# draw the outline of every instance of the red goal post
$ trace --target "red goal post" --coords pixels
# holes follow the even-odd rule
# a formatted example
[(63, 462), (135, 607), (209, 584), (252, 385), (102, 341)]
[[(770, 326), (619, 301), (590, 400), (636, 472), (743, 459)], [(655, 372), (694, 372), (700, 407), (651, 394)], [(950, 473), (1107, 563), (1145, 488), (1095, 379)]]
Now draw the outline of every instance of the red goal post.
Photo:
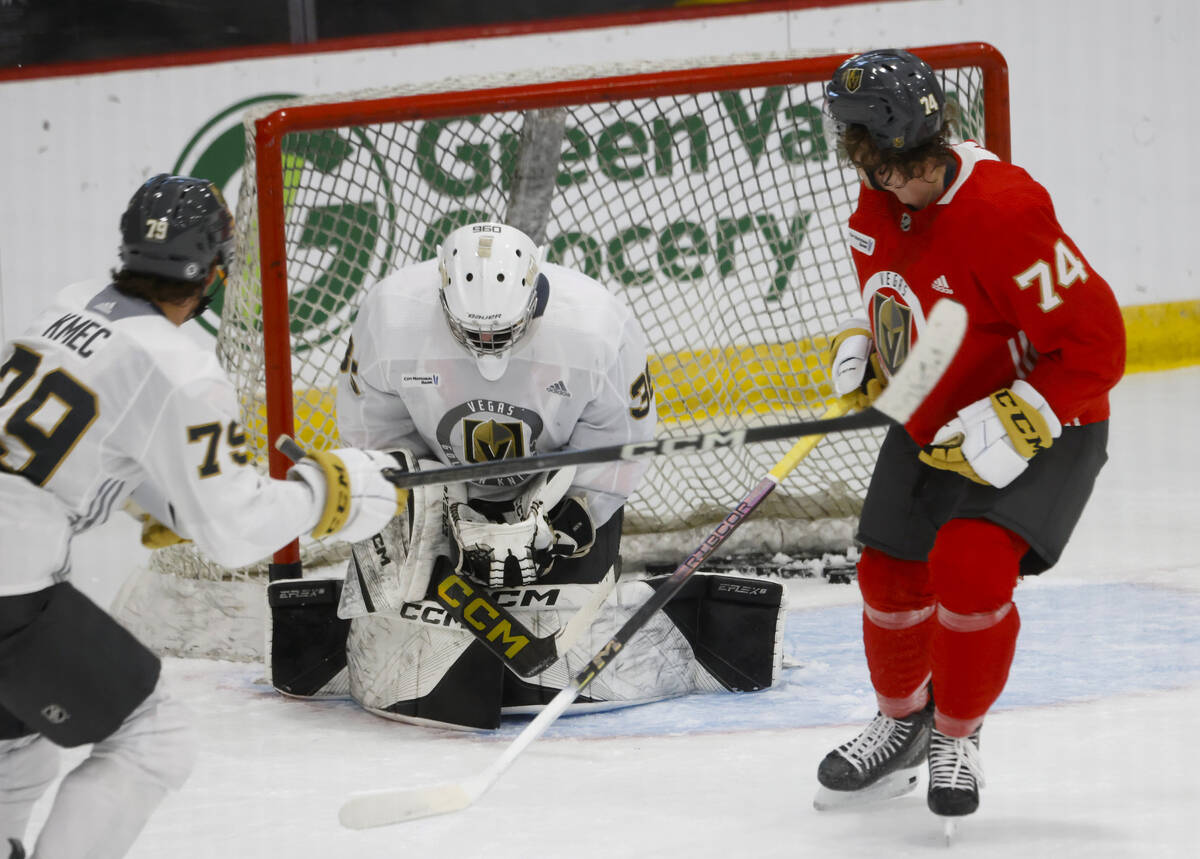
[[(780, 159), (796, 158), (801, 146), (816, 147), (813, 125), (820, 121), (813, 112), (820, 86), (849, 54), (831, 55), (655, 70), (646, 72), (588, 75), (552, 80), (525, 81), (421, 93), (371, 94), (287, 103), (248, 122), (248, 135), (252, 135), (253, 161), (253, 186), (250, 196), (243, 187), (242, 203), (256, 200), (257, 211), (239, 210), (239, 221), (251, 217), (257, 222), (258, 260), (242, 271), (243, 289), (254, 286), (253, 268), (261, 275), (261, 299), (262, 401), (244, 391), (248, 426), (258, 428), (261, 448), (268, 451), (270, 474), (282, 477), (289, 462), (264, 441), (285, 432), (295, 434), (303, 443), (318, 445), (332, 444), (336, 434), (320, 428), (313, 432), (314, 422), (324, 428), (334, 420), (328, 406), (306, 406), (301, 424), (297, 424), (298, 385), (311, 392), (314, 380), (299, 381), (294, 344), (299, 292), (314, 293), (313, 280), (298, 279), (297, 243), (323, 228), (290, 220), (303, 189), (298, 188), (305, 158), (310, 162), (320, 154), (296, 152), (306, 141), (319, 151), (321, 145), (337, 144), (331, 135), (323, 143), (311, 144), (322, 135), (362, 133), (385, 159), (384, 148), (375, 130), (387, 126), (418, 136), (416, 155), (400, 147), (388, 169), (393, 171), (392, 182), (397, 186), (431, 181), (420, 164), (414, 169), (404, 159), (420, 159), (420, 130), (440, 122), (443, 129), (459, 124), (466, 127), (461, 142), (445, 145), (456, 146), (452, 156), (468, 164), (473, 157), (482, 163), (481, 148), (486, 144), (470, 138), (472, 118), (526, 115), (530, 112), (566, 108), (569, 113), (590, 105), (617, 118), (610, 124), (567, 137), (563, 157), (553, 165), (554, 193), (562, 189), (561, 171), (570, 172), (571, 158), (580, 158), (580, 140), (590, 136), (589, 151), (596, 154), (606, 145), (609, 163), (600, 165), (607, 183), (622, 189), (621, 174), (647, 168), (650, 150), (657, 156), (684, 161), (688, 130), (678, 131), (672, 124), (662, 133), (663, 123), (673, 123), (674, 109), (684, 124), (689, 116), (700, 116), (703, 125), (711, 111), (729, 113), (734, 117), (718, 129), (710, 120), (705, 132), (715, 153), (717, 135), (729, 135), (725, 158), (739, 144), (761, 163), (789, 145), (798, 151), (784, 153)], [(766, 351), (772, 354), (732, 369), (681, 370), (686, 391), (667, 391), (668, 385), (658, 384), (660, 414), (688, 425), (711, 420), (766, 421), (802, 416), (820, 411), (831, 393), (818, 363), (811, 360), (824, 344), (822, 337), (839, 314), (852, 313), (854, 296), (845, 261), (830, 238), (807, 263), (822, 270), (811, 284), (804, 280), (804, 259), (797, 263), (795, 245), (811, 238), (815, 214), (808, 216), (802, 225), (784, 218), (783, 227), (763, 214), (769, 206), (742, 206), (749, 214), (729, 219), (718, 208), (732, 197), (728, 190), (714, 204), (694, 199), (696, 207), (705, 207), (714, 229), (691, 229), (703, 221), (678, 215), (691, 205), (687, 199), (661, 204), (672, 213), (661, 218), (649, 209), (660, 204), (652, 195), (657, 187), (675, 191), (665, 183), (653, 186), (647, 200), (640, 195), (641, 185), (627, 199), (603, 204), (614, 208), (623, 206), (650, 222), (652, 227), (640, 227), (631, 234), (644, 243), (646, 230), (656, 234), (660, 244), (654, 254), (643, 252), (650, 263), (639, 270), (626, 256), (625, 246), (591, 239), (577, 246), (562, 242), (562, 235), (575, 236), (574, 224), (585, 218), (583, 203), (576, 203), (578, 210), (551, 211), (549, 220), (558, 233), (554, 240), (577, 258), (600, 260), (596, 266), (604, 282), (625, 281), (616, 285), (641, 299), (650, 291), (640, 279), (658, 261), (658, 277), (664, 271), (684, 277), (690, 286), (707, 276), (718, 284), (704, 295), (724, 297), (730, 286), (730, 268), (759, 267), (752, 280), (778, 283), (783, 267), (785, 300), (802, 293), (805, 300), (812, 298), (815, 306), (792, 316), (792, 325), (781, 335), (780, 329), (750, 333), (729, 329), (729, 343), (700, 342), (701, 350), (693, 350), (690, 343), (657, 339), (651, 331), (651, 346), (672, 357), (667, 362), (680, 367), (680, 354), (706, 350), (749, 349), (759, 355)], [(947, 92), (958, 102), (967, 124), (967, 136), (977, 138), (1002, 158), (1009, 159), (1009, 111), (1006, 64), (1001, 54), (987, 44), (960, 44), (912, 49), (945, 77)], [(830, 199), (829, 209), (838, 209), (842, 221), (853, 196), (843, 166), (827, 151), (819, 161), (806, 155), (802, 171), (792, 161), (772, 168), (768, 181), (776, 184), (766, 195), (772, 205), (786, 200), (791, 190)], [(374, 247), (362, 249), (362, 269), (353, 284), (360, 291), (385, 270), (417, 261), (415, 252), (394, 253), (388, 242), (403, 242), (404, 234), (382, 240), (373, 239), (389, 256), (386, 267), (367, 257), (380, 250)], [(869, 438), (851, 458), (853, 463), (823, 465), (834, 479), (843, 483), (854, 477), (847, 494), (860, 495), (869, 466)], [(693, 403), (710, 395), (715, 386), (735, 388), (733, 404), (722, 387), (723, 405), (711, 408), (689, 405), (672, 410), (671, 402)], [(484, 211), (494, 218), (505, 216), (498, 203), (467, 202), (460, 196), (450, 201), (473, 211)], [(781, 127), (763, 132), (768, 101), (776, 107), (775, 122), (785, 115), (796, 127), (785, 133)], [(617, 132), (610, 131), (626, 112), (642, 105), (658, 105), (641, 120), (631, 120)], [(507, 129), (495, 133), (486, 145), (503, 156), (503, 149), (519, 131)], [(784, 341), (804, 344), (801, 356), (782, 357), (772, 350)], [(356, 224), (351, 221), (349, 226), (329, 225), (324, 240), (341, 231), (343, 251)], [(788, 251), (763, 251), (759, 260), (749, 260), (751, 241), (768, 248), (773, 241)], [(293, 563), (300, 557), (296, 544), (276, 555), (276, 564)], [(693, 323), (660, 322), (656, 314), (644, 313), (650, 325), (685, 329)], [(319, 347), (338, 352), (345, 347), (344, 337), (330, 336)], [(761, 171), (734, 179), (729, 185), (763, 183)], [(746, 470), (749, 479), (763, 470), (745, 461), (735, 461), (729, 468)], [(854, 515), (852, 508), (819, 509), (816, 515)], [(670, 293), (655, 309), (685, 301), (678, 291)], [(696, 506), (720, 509), (720, 499), (696, 498)], [(726, 322), (716, 321), (695, 326), (695, 330), (720, 331)], [(687, 98), (699, 98), (706, 107), (676, 109), (667, 105), (688, 105)], [(696, 183), (687, 193), (695, 195), (719, 179)], [(698, 260), (702, 246), (711, 258), (684, 269), (687, 260)], [(658, 138), (646, 143), (647, 127), (651, 134), (672, 135), (665, 145)], [(398, 217), (400, 233), (412, 230), (402, 213)], [(697, 131), (690, 142), (695, 160), (701, 132)], [(230, 327), (230, 303), (227, 299), (222, 328)], [(804, 122), (814, 137), (799, 142)], [(730, 481), (722, 472), (707, 479), (720, 483)], [(735, 99), (723, 96), (728, 93), (740, 94), (734, 109), (726, 109)], [(687, 524), (697, 525), (683, 509), (679, 517)], [(587, 120), (580, 119), (573, 127), (568, 117), (568, 128), (582, 129)], [(672, 422), (665, 420), (659, 434), (671, 432)], [(818, 279), (826, 292), (813, 299)], [(254, 235), (251, 231), (243, 250), (252, 250)], [(265, 408), (265, 435), (257, 410)], [(427, 206), (427, 201), (412, 202), (411, 210)], [(763, 318), (766, 312), (756, 309), (747, 316)], [(610, 251), (606, 268), (602, 267), (604, 251)], [(258, 323), (243, 324), (244, 330), (252, 330)], [(674, 218), (665, 228), (660, 225), (667, 217)], [(637, 183), (628, 180), (623, 188), (633, 188)], [(776, 139), (767, 139), (773, 131), (780, 131)], [(752, 389), (761, 375), (761, 389)], [(614, 141), (613, 134), (623, 134), (627, 137)], [(837, 182), (837, 194), (827, 189)], [(360, 221), (374, 217), (358, 213)], [(463, 178), (457, 176), (441, 181), (452, 182)], [(645, 155), (646, 164), (634, 163)], [(774, 453), (765, 452), (768, 464)], [(437, 213), (427, 213), (421, 223)], [(737, 117), (738, 104), (744, 115)], [(821, 229), (833, 231), (829, 223)], [(493, 178), (492, 185), (504, 184)], [(809, 184), (801, 190), (801, 180)], [(735, 495), (742, 489), (731, 487)], [(789, 143), (786, 133), (794, 134)]]

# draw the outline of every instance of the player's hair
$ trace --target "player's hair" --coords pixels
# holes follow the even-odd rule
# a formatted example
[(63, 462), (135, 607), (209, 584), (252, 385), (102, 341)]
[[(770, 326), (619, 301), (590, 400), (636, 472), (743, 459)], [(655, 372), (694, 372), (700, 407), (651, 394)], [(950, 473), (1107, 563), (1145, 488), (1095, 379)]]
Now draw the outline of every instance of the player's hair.
[(843, 159), (875, 179), (881, 170), (887, 179), (901, 178), (906, 181), (925, 174), (932, 161), (950, 157), (950, 133), (957, 124), (957, 104), (947, 98), (937, 75), (925, 61), (908, 51), (900, 49), (879, 49), (852, 56), (840, 65), (825, 88), (824, 112), (832, 130), (836, 131), (839, 153)]
[(903, 151), (883, 150), (866, 126), (858, 124), (847, 125), (839, 137), (837, 146), (839, 158), (873, 177), (882, 169), (885, 176), (902, 178), (907, 181), (924, 174), (931, 162), (950, 157), (952, 140), (957, 123), (955, 105), (951, 104), (944, 109), (947, 116), (940, 129), (933, 136), (911, 148)]
[(163, 302), (171, 304), (182, 304), (192, 298), (200, 296), (205, 288), (205, 284), (168, 278), (133, 271), (124, 268), (112, 270), (111, 275), (114, 287), (123, 294), (151, 302)]

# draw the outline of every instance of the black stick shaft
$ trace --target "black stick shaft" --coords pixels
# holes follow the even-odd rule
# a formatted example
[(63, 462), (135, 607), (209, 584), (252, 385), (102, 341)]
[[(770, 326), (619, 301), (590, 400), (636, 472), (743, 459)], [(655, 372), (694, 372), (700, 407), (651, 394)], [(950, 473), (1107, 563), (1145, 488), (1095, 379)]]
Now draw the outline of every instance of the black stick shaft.
[[(893, 419), (872, 407), (859, 412), (838, 417), (813, 419), (776, 425), (714, 432), (579, 450), (557, 451), (483, 463), (470, 463), (417, 472), (384, 471), (385, 476), (395, 485), (401, 488), (506, 477), (556, 469), (572, 465), (583, 465), (624, 460), (634, 461), (655, 456), (741, 447), (749, 444), (885, 426)], [(280, 436), (275, 445), (292, 460), (303, 458), (304, 452), (287, 436)]]

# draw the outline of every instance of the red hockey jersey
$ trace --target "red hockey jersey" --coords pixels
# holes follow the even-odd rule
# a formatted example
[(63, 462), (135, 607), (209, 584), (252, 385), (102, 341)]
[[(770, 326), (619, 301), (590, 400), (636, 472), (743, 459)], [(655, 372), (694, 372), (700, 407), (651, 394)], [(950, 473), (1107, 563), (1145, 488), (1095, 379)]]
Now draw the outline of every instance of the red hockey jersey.
[(857, 208), (849, 222), (849, 237), (867, 315), (885, 372), (894, 373), (920, 335), (926, 317), (937, 301), (947, 297), (965, 305), (970, 320), (965, 340), (946, 374), (905, 426), (918, 444), (926, 444), (961, 408), (1023, 377), (1044, 396), (1063, 424), (1095, 422), (1109, 417), (1108, 394), (1124, 372), (1125, 334), (1119, 306), (1107, 282), (1094, 271), (1058, 223), (1049, 194), (1022, 169), (1004, 162), (971, 141), (953, 147), (959, 169), (942, 196), (918, 212), (905, 207), (892, 193), (862, 186)]

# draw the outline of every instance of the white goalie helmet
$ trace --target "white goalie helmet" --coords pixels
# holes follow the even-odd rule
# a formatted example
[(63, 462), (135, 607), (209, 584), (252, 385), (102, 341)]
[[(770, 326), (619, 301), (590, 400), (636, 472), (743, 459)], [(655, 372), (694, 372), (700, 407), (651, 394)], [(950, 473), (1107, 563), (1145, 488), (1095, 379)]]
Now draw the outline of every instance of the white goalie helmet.
[(442, 306), (452, 335), (474, 356), (481, 375), (490, 382), (500, 379), (507, 368), (512, 348), (526, 335), (539, 303), (537, 281), (541, 252), (533, 240), (516, 228), (500, 223), (483, 222), (465, 225), (451, 233), (438, 250)]

